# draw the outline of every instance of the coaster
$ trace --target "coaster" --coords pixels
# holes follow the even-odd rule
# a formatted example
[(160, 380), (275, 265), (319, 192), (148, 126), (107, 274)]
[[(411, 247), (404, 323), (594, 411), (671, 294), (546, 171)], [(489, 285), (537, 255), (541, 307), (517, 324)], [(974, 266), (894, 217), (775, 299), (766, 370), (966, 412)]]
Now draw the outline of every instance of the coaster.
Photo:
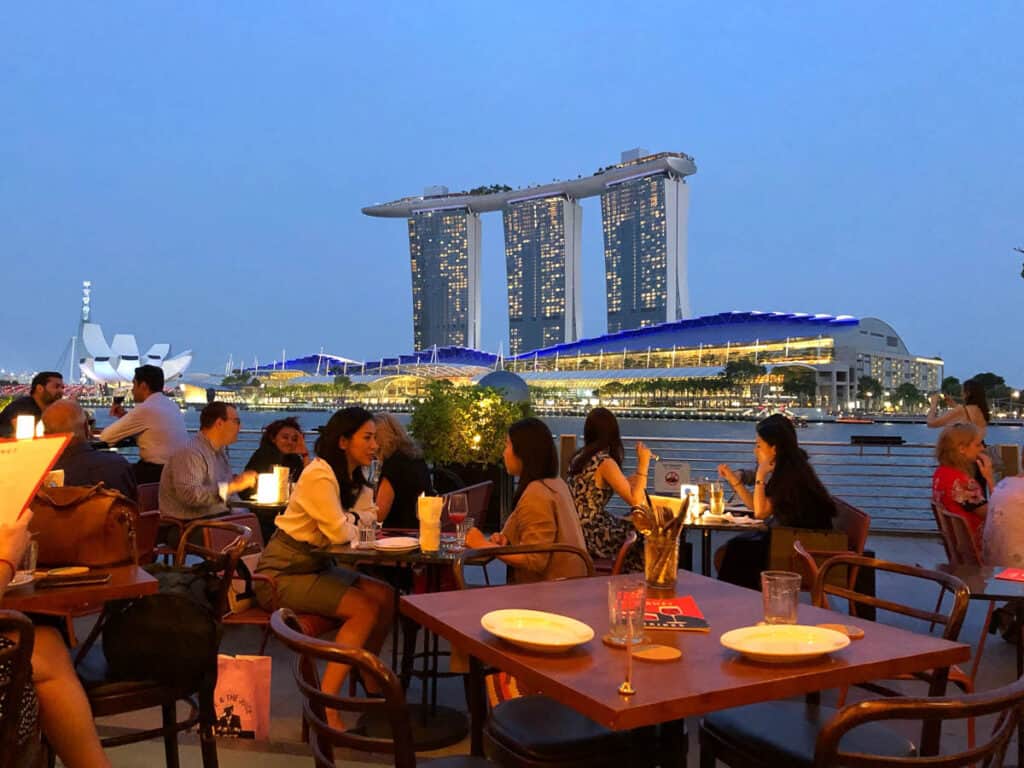
[(816, 625), (821, 628), (828, 629), (847, 635), (852, 640), (857, 640), (864, 637), (864, 630), (859, 627), (851, 625), (828, 623)]
[(658, 662), (669, 662), (677, 660), (682, 657), (682, 651), (677, 648), (669, 646), (657, 644), (644, 644), (633, 647), (633, 658), (645, 661)]

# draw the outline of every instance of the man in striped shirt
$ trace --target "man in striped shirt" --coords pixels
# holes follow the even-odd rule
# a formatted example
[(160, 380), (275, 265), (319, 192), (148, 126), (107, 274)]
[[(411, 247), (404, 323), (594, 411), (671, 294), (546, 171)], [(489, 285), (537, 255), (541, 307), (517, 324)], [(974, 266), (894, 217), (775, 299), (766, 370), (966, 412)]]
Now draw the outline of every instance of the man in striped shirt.
[(214, 401), (205, 406), (201, 413), (199, 433), (171, 455), (164, 468), (160, 481), (159, 499), (160, 511), (164, 515), (186, 521), (222, 515), (228, 511), (228, 499), (240, 490), (253, 487), (256, 483), (257, 474), (249, 470), (233, 476), (227, 448), (237, 440), (240, 427), (240, 421), (236, 408), (224, 402)]

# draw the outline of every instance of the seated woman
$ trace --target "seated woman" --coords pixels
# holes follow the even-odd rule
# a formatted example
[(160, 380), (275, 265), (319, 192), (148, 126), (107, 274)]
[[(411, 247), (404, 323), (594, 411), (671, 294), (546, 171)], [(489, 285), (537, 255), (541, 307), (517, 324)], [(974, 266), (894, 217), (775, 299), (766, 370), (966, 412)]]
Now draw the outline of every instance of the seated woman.
[[(109, 768), (110, 764), (99, 742), (89, 702), (72, 665), (68, 650), (58, 632), (50, 627), (36, 627), (31, 661), (32, 671), (32, 685), (27, 687), (21, 701), (13, 706), (0, 695), (0, 718), (15, 717), (19, 719), (16, 745), (3, 745), (3, 749), (27, 750), (31, 748), (30, 739), (37, 734), (36, 725), (41, 719), (42, 731), (52, 748), (68, 768)], [(31, 516), (27, 513), (14, 525), (0, 525), (0, 596), (13, 577), (29, 539), (27, 527)], [(0, 635), (0, 647), (13, 644), (11, 640)], [(0, 666), (0, 679), (10, 674)]]
[(378, 510), (378, 518), (385, 527), (412, 529), (419, 525), (416, 513), (418, 497), (422, 494), (433, 494), (430, 472), (423, 458), (422, 450), (416, 445), (396, 418), (388, 413), (378, 413), (374, 417), (377, 428), (378, 457), (382, 462), (379, 480), (376, 491), (376, 503)]
[[(939, 464), (933, 475), (932, 488), (932, 501), (941, 508), (964, 519), (978, 545), (982, 546), (982, 531), (987, 510), (987, 492), (993, 488), (993, 476), (991, 459), (985, 454), (980, 431), (972, 424), (960, 423), (948, 426), (941, 433), (936, 446), (936, 458)], [(975, 469), (981, 476), (986, 489), (974, 478)]]
[[(551, 432), (541, 420), (532, 417), (520, 420), (509, 427), (503, 458), (506, 470), (520, 480), (513, 500), (514, 508), (502, 531), (488, 538), (475, 526), (466, 534), (467, 547), (482, 548), (510, 545), (565, 543), (586, 551), (585, 542), (570, 492), (565, 482), (558, 477), (558, 461)], [(577, 556), (568, 553), (510, 555), (499, 558), (510, 566), (510, 577), (514, 584), (586, 576), (586, 566)]]
[[(622, 470), (624, 449), (617, 420), (610, 411), (601, 406), (591, 410), (586, 419), (583, 433), (584, 445), (572, 458), (569, 469), (568, 482), (580, 520), (589, 554), (596, 559), (615, 558), (626, 537), (633, 528), (631, 520), (612, 515), (605, 509), (614, 491), (629, 505), (643, 505), (651, 452), (641, 441), (636, 443), (637, 471), (627, 479)], [(643, 545), (639, 543), (631, 549), (624, 565), (624, 571), (643, 571)]]
[[(334, 641), (340, 644), (379, 653), (392, 621), (393, 592), (388, 585), (338, 565), (322, 549), (357, 539), (359, 520), (376, 519), (371, 490), (362, 475), (362, 468), (370, 464), (376, 454), (375, 423), (371, 413), (357, 406), (335, 412), (314, 445), (316, 457), (302, 473), (284, 513), (276, 517), (277, 529), (261, 556), (255, 572), (273, 575), (281, 607), (345, 620)], [(324, 692), (339, 693), (348, 671), (348, 665), (329, 664), (320, 682)], [(266, 610), (272, 607), (271, 586), (258, 580), (254, 585), (257, 598)], [(334, 725), (341, 725), (334, 710), (327, 710)]]
[[(289, 417), (272, 422), (264, 427), (260, 443), (244, 468), (261, 474), (271, 472), (273, 466), (285, 466), (289, 467), (291, 483), (297, 482), (303, 470), (310, 462), (309, 454), (301, 428), (296, 418)], [(255, 493), (255, 489), (250, 489), (250, 495)]]
[[(837, 510), (834, 502), (809, 463), (806, 452), (799, 448), (796, 433), (791, 421), (783, 415), (775, 414), (757, 423), (754, 454), (757, 462), (753, 491), (746, 489), (737, 473), (726, 464), (718, 465), (719, 475), (728, 482), (757, 519), (767, 520), (769, 525), (814, 529), (831, 529)], [(732, 538), (717, 554), (718, 579), (754, 589), (760, 589), (760, 573), (768, 567), (769, 533), (753, 532)]]

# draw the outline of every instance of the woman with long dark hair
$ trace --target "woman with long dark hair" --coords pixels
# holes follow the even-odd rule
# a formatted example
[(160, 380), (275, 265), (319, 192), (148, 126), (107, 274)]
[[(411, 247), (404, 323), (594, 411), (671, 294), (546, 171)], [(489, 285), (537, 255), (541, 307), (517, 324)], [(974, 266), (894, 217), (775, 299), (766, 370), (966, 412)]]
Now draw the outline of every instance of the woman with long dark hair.
[[(358, 538), (358, 522), (377, 519), (371, 491), (362, 470), (373, 461), (377, 448), (373, 415), (361, 407), (350, 407), (334, 413), (313, 447), (317, 457), (304, 470), (283, 514), (276, 517), (277, 530), (262, 553), (256, 572), (273, 575), (280, 607), (345, 620), (334, 641), (344, 646), (365, 648), (379, 654), (392, 620), (393, 593), (389, 585), (338, 565), (322, 551), (331, 545), (344, 544)], [(325, 692), (339, 693), (348, 671), (347, 665), (328, 664), (320, 685)], [(272, 589), (266, 582), (256, 581), (253, 587), (263, 608), (272, 608)], [(337, 714), (328, 710), (329, 717), (337, 723)]]
[[(488, 538), (477, 528), (471, 529), (466, 536), (467, 545), (473, 549), (508, 545), (566, 543), (585, 550), (585, 543), (571, 495), (565, 482), (558, 477), (558, 461), (552, 434), (546, 425), (538, 419), (531, 417), (516, 422), (509, 427), (503, 458), (507, 471), (518, 478), (518, 485), (513, 500), (514, 508), (502, 531)], [(586, 576), (586, 566), (573, 554), (552, 554), (509, 555), (501, 558), (511, 569), (512, 581), (520, 583)]]
[[(613, 493), (617, 493), (629, 505), (643, 504), (651, 452), (641, 441), (636, 443), (637, 471), (627, 478), (622, 470), (624, 448), (616, 418), (607, 408), (597, 407), (590, 411), (584, 425), (584, 444), (573, 457), (569, 465), (568, 481), (584, 535), (588, 551), (592, 558), (603, 559), (615, 557), (633, 526), (629, 519), (614, 516), (607, 511), (606, 507)], [(623, 566), (625, 571), (643, 571), (643, 546), (634, 546)]]
[[(725, 463), (718, 466), (719, 475), (726, 480), (757, 519), (767, 520), (769, 525), (814, 529), (831, 529), (837, 511), (834, 501), (809, 463), (806, 452), (799, 447), (796, 432), (790, 420), (779, 414), (774, 414), (757, 423), (754, 454), (757, 461), (753, 490), (747, 488), (737, 473)], [(720, 550), (719, 579), (759, 590), (759, 573), (768, 566), (769, 543), (768, 534), (758, 532), (735, 537)]]
[(259, 446), (247, 463), (245, 469), (261, 473), (271, 472), (273, 466), (288, 466), (291, 482), (297, 482), (303, 470), (310, 460), (301, 426), (294, 416), (274, 421), (264, 427)]
[(977, 428), (983, 442), (990, 419), (990, 412), (984, 387), (974, 379), (969, 379), (962, 384), (963, 402), (962, 406), (953, 399), (947, 395), (945, 399), (948, 409), (940, 415), (937, 411), (940, 395), (934, 393), (930, 399), (930, 408), (927, 415), (927, 426), (933, 428), (942, 428), (952, 424), (958, 424), (962, 423), (971, 424)]

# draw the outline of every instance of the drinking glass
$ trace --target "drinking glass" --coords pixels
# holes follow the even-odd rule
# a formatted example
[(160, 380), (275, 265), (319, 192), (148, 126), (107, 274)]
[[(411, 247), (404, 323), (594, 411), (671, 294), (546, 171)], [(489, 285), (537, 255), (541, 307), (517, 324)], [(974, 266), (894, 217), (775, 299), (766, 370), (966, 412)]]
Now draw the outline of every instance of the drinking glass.
[(764, 616), (764, 623), (769, 624), (796, 624), (798, 599), (801, 580), (801, 576), (796, 573), (784, 571), (763, 571), (761, 576)]
[(376, 540), (376, 535), (379, 525), (376, 521), (370, 520), (363, 521), (361, 520), (358, 525), (359, 543), (359, 548), (364, 549), (370, 549), (374, 548)]
[(475, 522), (472, 517), (466, 516), (460, 521), (456, 523), (456, 529), (455, 540), (451, 547), (455, 550), (460, 551), (466, 549), (466, 536), (469, 530), (474, 526)]
[(724, 488), (722, 482), (712, 482), (710, 485), (710, 493), (709, 510), (712, 515), (718, 516), (723, 515), (725, 511), (724, 492)]
[(608, 583), (609, 635), (610, 641), (616, 644), (626, 644), (629, 640), (629, 627), (631, 622), (633, 631), (632, 644), (638, 644), (644, 641), (644, 627), (643, 623), (646, 595), (646, 586), (643, 579), (635, 576), (613, 577)]
[(445, 505), (446, 509), (447, 521), (457, 528), (459, 524), (465, 520), (468, 514), (468, 498), (466, 494), (460, 493), (455, 493), (447, 496)]
[(36, 570), (38, 554), (38, 542), (33, 539), (27, 544), (17, 571), (32, 573)]

